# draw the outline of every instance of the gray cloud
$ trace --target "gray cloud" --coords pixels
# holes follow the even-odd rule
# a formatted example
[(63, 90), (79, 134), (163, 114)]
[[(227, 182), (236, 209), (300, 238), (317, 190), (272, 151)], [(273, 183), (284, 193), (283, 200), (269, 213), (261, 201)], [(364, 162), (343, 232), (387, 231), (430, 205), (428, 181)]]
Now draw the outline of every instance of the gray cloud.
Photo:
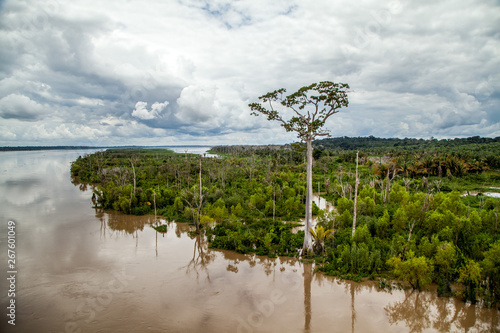
[(35, 121), (44, 117), (48, 113), (45, 107), (27, 97), (27, 96), (16, 94), (11, 94), (0, 99), (0, 117), (7, 119), (15, 119), (27, 121)]
[(44, 2), (7, 0), (0, 7), (0, 145), (47, 144), (87, 144), (280, 143), (295, 140), (294, 135), (263, 119), (250, 116), (247, 104), (269, 91), (283, 87), (292, 92), (301, 86), (324, 80), (346, 82), (351, 85), (350, 106), (333, 117), (327, 125), (333, 135), (357, 136), (362, 135), (412, 137), (500, 136), (500, 72), (500, 36), (497, 25), (500, 8), (496, 2), (478, 3), (472, 0), (411, 2), (403, 0), (381, 2), (279, 1), (268, 2), (219, 0), (215, 1), (186, 0), (167, 2), (72, 1), (50, 0)]

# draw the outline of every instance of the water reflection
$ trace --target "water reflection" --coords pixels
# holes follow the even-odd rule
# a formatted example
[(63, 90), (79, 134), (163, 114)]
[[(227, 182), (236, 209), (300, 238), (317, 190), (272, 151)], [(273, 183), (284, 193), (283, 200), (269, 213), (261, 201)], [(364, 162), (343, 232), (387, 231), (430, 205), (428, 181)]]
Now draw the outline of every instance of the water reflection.
[(311, 296), (311, 288), (313, 273), (313, 267), (312, 263), (304, 263), (303, 266), (304, 272), (303, 277), (304, 275), (304, 319), (305, 317), (304, 324), (304, 332), (308, 333), (311, 332), (311, 319), (312, 315)]
[(350, 286), (351, 304), (351, 332), (355, 332), (356, 310), (355, 307), (355, 299), (356, 289), (359, 289), (359, 285), (358, 285), (354, 283), (350, 283), (349, 286)]
[(421, 332), (425, 329), (429, 328), (431, 324), (430, 314), (428, 311), (431, 305), (431, 293), (423, 293), (413, 290), (405, 290), (405, 298), (402, 302), (397, 302), (385, 308), (390, 322), (392, 324), (399, 322), (404, 322), (407, 327), (413, 332)]
[(146, 225), (151, 226), (154, 221), (154, 217), (150, 216), (137, 216), (125, 215), (121, 213), (117, 212), (109, 212), (105, 215), (108, 217), (108, 225), (110, 229), (119, 232), (123, 232), (127, 234), (133, 235), (137, 235), (139, 231), (143, 231)]
[(177, 153), (182, 154), (194, 154), (203, 155), (207, 157), (216, 157), (219, 155), (213, 154), (209, 154), (206, 152), (212, 148), (213, 147), (203, 146), (174, 146), (170, 147), (165, 147)]
[(204, 240), (199, 234), (191, 238), (194, 238), (193, 255), (187, 266), (185, 266), (187, 276), (193, 274), (198, 282), (200, 274), (204, 274), (207, 281), (210, 281), (210, 273), (208, 269), (208, 265), (213, 262), (216, 256), (214, 252), (209, 250), (207, 244)]
[(499, 326), (498, 316), (494, 309), (491, 311), (465, 303), (456, 298), (451, 298), (437, 297), (437, 292), (420, 292), (413, 290), (404, 290), (404, 300), (393, 303), (385, 307), (388, 318), (391, 324), (403, 323), (412, 332), (422, 332), (431, 328), (439, 332), (462, 331), (467, 332), (471, 330), (481, 332), (490, 332)]
[[(325, 332), (476, 331), (483, 332), (499, 330), (499, 311), (466, 304), (455, 298), (437, 298), (435, 291), (378, 290), (375, 282), (359, 283), (343, 281), (314, 272), (314, 266), (289, 257), (271, 258), (210, 249), (203, 237), (189, 235), (193, 227), (185, 223), (159, 221), (167, 226), (167, 233), (158, 233), (151, 226), (155, 221), (154, 216), (131, 216), (91, 207), (92, 186), (70, 183), (69, 164), (82, 152), (37, 152), (39, 153), (4, 154), (0, 160), (0, 198), (5, 203), (0, 212), (1, 220), (16, 219), (19, 227), (19, 262), (18, 331), (23, 332), (64, 332), (66, 323), (77, 323), (82, 332), (96, 331), (209, 332)], [(90, 321), (76, 319), (81, 313), (80, 306), (102, 298), (109, 294), (105, 305), (96, 302), (94, 319)], [(123, 272), (131, 279), (119, 292), (106, 290), (107, 283), (114, 281), (116, 272)], [(6, 230), (4, 222), (0, 227), (0, 244), (6, 244)], [(1, 321), (0, 331), (8, 331), (6, 321)], [(1, 251), (0, 260), (6, 263), (6, 251)], [(1, 294), (0, 306), (6, 303), (6, 294)], [(0, 280), (0, 290), (7, 290), (5, 281)]]

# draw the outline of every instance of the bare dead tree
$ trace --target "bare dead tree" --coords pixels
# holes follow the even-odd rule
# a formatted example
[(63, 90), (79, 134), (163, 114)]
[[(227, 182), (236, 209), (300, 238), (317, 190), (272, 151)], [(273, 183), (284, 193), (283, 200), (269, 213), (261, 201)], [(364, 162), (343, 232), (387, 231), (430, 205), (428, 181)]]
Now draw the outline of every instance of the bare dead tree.
[(357, 211), (357, 199), (359, 182), (358, 171), (358, 167), (359, 151), (357, 151), (356, 156), (356, 163), (355, 182), (355, 186), (354, 203), (353, 220), (352, 237), (354, 237), (356, 227)]

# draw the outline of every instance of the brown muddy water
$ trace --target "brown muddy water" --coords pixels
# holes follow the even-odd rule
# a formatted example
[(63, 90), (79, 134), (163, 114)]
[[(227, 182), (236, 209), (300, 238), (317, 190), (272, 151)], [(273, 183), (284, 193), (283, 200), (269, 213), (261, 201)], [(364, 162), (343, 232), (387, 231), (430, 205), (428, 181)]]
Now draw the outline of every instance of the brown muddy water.
[[(70, 162), (86, 151), (0, 152), (0, 228), (2, 275), (0, 289), (2, 314), (0, 332), (456, 332), (499, 332), (499, 311), (466, 304), (454, 298), (438, 298), (435, 292), (402, 290), (378, 290), (376, 283), (352, 283), (314, 273), (312, 264), (304, 264), (293, 258), (269, 258), (208, 249), (203, 239), (188, 237), (188, 225), (169, 222), (167, 233), (161, 234), (151, 228), (152, 216), (133, 217), (91, 208), (91, 191), (83, 186), (72, 184), (69, 172)], [(8, 296), (9, 287), (7, 262), (8, 226), (9, 219), (15, 222), (16, 268), (15, 297)], [(8, 323), (9, 303), (15, 299), (15, 327)]]

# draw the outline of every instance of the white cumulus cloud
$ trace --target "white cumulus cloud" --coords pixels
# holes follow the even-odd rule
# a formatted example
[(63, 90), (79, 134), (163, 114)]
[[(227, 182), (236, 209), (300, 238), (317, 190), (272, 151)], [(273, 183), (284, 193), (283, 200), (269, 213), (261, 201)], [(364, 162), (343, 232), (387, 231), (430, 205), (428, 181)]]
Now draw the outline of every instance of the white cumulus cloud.
[(164, 103), (157, 102), (153, 103), (151, 107), (151, 110), (148, 110), (147, 107), (148, 103), (140, 101), (136, 103), (135, 108), (132, 112), (132, 116), (141, 119), (145, 120), (149, 120), (154, 119), (159, 117), (162, 111), (166, 108), (169, 103), (168, 101), (162, 102)]

